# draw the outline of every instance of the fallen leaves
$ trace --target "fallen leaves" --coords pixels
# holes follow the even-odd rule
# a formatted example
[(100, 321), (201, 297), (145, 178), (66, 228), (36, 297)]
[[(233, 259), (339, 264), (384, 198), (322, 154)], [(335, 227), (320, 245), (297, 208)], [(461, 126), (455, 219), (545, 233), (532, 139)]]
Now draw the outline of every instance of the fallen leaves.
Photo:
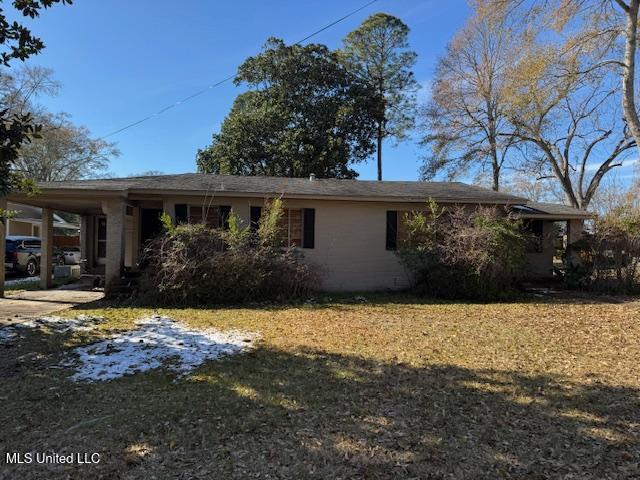
[[(160, 310), (114, 307), (86, 313), (105, 317), (92, 333), (30, 331), (10, 349), (0, 349), (0, 366), (22, 357), (19, 375), (5, 376), (0, 448), (94, 449), (104, 453), (104, 460), (91, 471), (92, 477), (161, 478), (546, 478), (612, 479), (640, 477), (640, 343), (640, 302), (633, 300), (615, 303), (594, 299), (538, 299), (508, 304), (421, 303), (409, 298), (367, 296), (367, 303), (339, 302), (290, 307)], [(123, 331), (135, 329), (135, 320), (154, 314), (173, 317), (195, 329), (232, 329), (260, 332), (262, 340), (252, 354), (206, 363), (182, 379), (161, 369), (100, 384), (77, 385), (66, 380), (64, 371), (41, 369), (57, 362), (69, 349)], [(38, 471), (12, 469), (13, 478), (54, 477), (62, 472), (54, 469)]]

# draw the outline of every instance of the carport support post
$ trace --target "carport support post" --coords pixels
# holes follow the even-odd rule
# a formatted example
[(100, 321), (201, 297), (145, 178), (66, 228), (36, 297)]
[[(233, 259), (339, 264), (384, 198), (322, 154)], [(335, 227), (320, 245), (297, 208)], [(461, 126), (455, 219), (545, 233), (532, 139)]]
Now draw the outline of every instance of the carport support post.
[(584, 221), (580, 219), (571, 219), (573, 220), (568, 220), (567, 225), (567, 245), (570, 245), (582, 238), (583, 231), (584, 225)]
[(163, 213), (168, 215), (171, 219), (173, 224), (175, 225), (175, 201), (166, 199), (164, 199), (163, 202)]
[[(80, 215), (80, 243), (81, 259), (84, 263), (84, 268), (88, 272), (90, 267), (88, 257), (89, 259), (88, 238), (88, 224), (89, 218), (86, 214)], [(85, 274), (85, 271), (81, 272)]]
[(42, 289), (48, 289), (52, 287), (53, 246), (53, 210), (50, 208), (42, 208), (41, 244), (40, 273), (40, 285)]
[(124, 201), (120, 199), (108, 200), (103, 206), (103, 210), (106, 215), (107, 224), (106, 227), (106, 254), (105, 277), (105, 292), (109, 293), (114, 284), (118, 282), (121, 276), (124, 265), (125, 241), (125, 219), (126, 205)]
[[(6, 225), (7, 219), (4, 219), (4, 221), (0, 221), (0, 253), (3, 259), (3, 264), (1, 269), (0, 267), (0, 298), (4, 297), (5, 271), (4, 264), (4, 260), (6, 247), (6, 243), (5, 239), (7, 230)], [(6, 210), (7, 206), (7, 202), (5, 197), (0, 197), (0, 210)]]
[(132, 212), (133, 213), (132, 218), (133, 237), (132, 246), (132, 267), (136, 267), (139, 260), (140, 251), (141, 247), (141, 229), (140, 206), (134, 206)]

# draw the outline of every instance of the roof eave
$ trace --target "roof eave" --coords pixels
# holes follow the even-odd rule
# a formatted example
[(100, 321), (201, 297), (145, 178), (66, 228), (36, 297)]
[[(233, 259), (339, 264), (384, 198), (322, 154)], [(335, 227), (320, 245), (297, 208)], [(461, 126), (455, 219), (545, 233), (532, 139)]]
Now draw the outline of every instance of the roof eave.
[(596, 218), (598, 215), (590, 213), (580, 214), (558, 214), (536, 213), (514, 213), (515, 218), (532, 219), (541, 219), (558, 221), (569, 220), (586, 220)]
[[(177, 189), (173, 190), (165, 189), (131, 189), (127, 191), (131, 195), (165, 195), (190, 197), (195, 196), (246, 197), (255, 198), (276, 197), (280, 197), (288, 199), (307, 200), (363, 201), (374, 202), (396, 202), (423, 203), (427, 201), (429, 196), (420, 197), (410, 196), (405, 197), (399, 196), (370, 196), (319, 194), (305, 194), (285, 192), (264, 192), (232, 191), (218, 190), (214, 191), (198, 190), (187, 190)], [(462, 203), (508, 205), (518, 205), (528, 200), (516, 197), (500, 199), (483, 199), (475, 197), (462, 197), (452, 198), (432, 197), (437, 203)]]

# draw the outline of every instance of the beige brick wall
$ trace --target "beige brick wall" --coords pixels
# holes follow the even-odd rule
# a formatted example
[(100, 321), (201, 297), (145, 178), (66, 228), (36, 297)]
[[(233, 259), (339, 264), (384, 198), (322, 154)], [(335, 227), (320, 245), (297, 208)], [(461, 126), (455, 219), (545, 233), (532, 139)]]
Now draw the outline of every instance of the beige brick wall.
[(315, 249), (299, 249), (310, 262), (318, 266), (322, 280), (322, 289), (329, 291), (346, 291), (399, 289), (409, 286), (409, 279), (404, 269), (400, 264), (395, 252), (386, 250), (386, 211), (410, 209), (412, 205), (387, 203), (365, 202), (312, 201), (291, 200), (283, 202), (286, 208), (315, 208)]
[[(396, 252), (386, 250), (386, 212), (391, 209), (399, 212), (398, 219), (400, 223), (403, 211), (424, 210), (425, 205), (412, 203), (326, 201), (313, 200), (284, 200), (284, 207), (292, 209), (315, 208), (316, 212), (315, 227), (315, 249), (300, 249), (308, 261), (318, 266), (322, 277), (322, 289), (329, 291), (358, 291), (400, 289), (409, 286), (409, 276), (398, 260)], [(544, 232), (545, 236), (544, 251), (538, 254), (528, 254), (527, 259), (533, 276), (546, 276), (552, 274), (553, 248), (552, 222), (545, 222)], [(264, 206), (264, 198), (236, 198), (216, 195), (211, 201), (211, 206), (230, 205), (246, 226), (250, 223), (250, 206)], [(185, 203), (198, 206), (204, 204), (201, 197), (177, 197), (165, 200), (165, 204)]]
[[(299, 200), (284, 200), (284, 207), (293, 209), (312, 208), (316, 209), (315, 230), (315, 249), (300, 249), (308, 261), (318, 266), (322, 277), (322, 289), (329, 291), (347, 291), (397, 289), (408, 286), (408, 277), (393, 251), (386, 251), (386, 210), (412, 210), (416, 204), (402, 204), (371, 202), (354, 202)], [(214, 196), (211, 205), (230, 205), (246, 226), (250, 223), (250, 206), (264, 206), (264, 198), (239, 198)], [(203, 199), (198, 197), (184, 198), (177, 197), (169, 200), (173, 203), (184, 203), (194, 205), (202, 205)]]

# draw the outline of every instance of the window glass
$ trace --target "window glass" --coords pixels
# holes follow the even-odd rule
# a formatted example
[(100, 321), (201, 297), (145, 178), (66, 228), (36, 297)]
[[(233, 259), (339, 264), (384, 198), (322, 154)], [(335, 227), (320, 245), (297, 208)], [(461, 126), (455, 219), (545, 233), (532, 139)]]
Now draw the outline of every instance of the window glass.
[(107, 234), (107, 223), (106, 218), (102, 217), (97, 219), (97, 235), (96, 256), (99, 258), (106, 258), (106, 250), (107, 244), (106, 240)]
[(98, 233), (97, 231), (98, 236), (98, 240), (106, 240), (106, 218), (99, 218), (98, 221)]
[(101, 258), (107, 257), (106, 256), (106, 242), (102, 241), (99, 241), (97, 245), (97, 256)]

